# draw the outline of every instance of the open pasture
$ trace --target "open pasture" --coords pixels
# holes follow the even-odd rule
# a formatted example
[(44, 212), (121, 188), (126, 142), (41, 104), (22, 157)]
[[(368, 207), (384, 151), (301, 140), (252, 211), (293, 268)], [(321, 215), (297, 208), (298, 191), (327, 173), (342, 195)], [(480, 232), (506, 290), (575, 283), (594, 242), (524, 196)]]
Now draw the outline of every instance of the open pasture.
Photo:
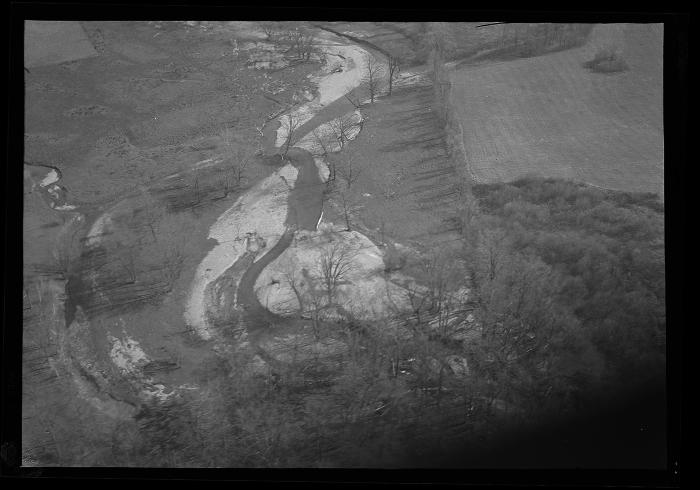
[[(662, 58), (663, 27), (659, 25), (613, 25), (595, 25), (587, 44), (579, 48), (536, 57), (500, 62), (488, 62), (465, 67), (451, 73), (452, 89), (451, 102), (458, 117), (466, 162), (475, 181), (485, 183), (514, 180), (527, 174), (572, 179), (611, 189), (659, 193), (663, 198), (663, 123)], [(616, 48), (628, 65), (628, 70), (614, 73), (600, 73), (588, 70), (582, 65), (605, 47)]]

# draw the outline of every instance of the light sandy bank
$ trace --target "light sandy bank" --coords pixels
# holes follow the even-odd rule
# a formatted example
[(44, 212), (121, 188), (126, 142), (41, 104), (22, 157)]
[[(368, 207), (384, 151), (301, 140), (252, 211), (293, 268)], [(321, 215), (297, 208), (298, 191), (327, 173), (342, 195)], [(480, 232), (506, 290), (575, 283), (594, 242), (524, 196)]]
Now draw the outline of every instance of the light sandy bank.
[[(330, 224), (322, 224), (319, 231), (297, 233), (293, 242), (278, 258), (265, 268), (258, 278), (255, 288), (260, 302), (272, 312), (282, 315), (298, 314), (300, 310), (299, 302), (290, 284), (293, 278), (305, 304), (310, 300), (312, 287), (321, 288), (322, 276), (320, 267), (321, 259), (331, 248), (338, 245), (349, 254), (350, 268), (342, 283), (338, 285), (336, 301), (338, 305), (358, 318), (373, 319), (385, 317), (397, 308), (402, 309), (405, 305), (405, 295), (403, 289), (385, 280), (383, 254), (381, 250), (364, 235), (355, 231), (332, 231)], [(305, 310), (311, 305), (306, 304)]]
[[(311, 79), (318, 85), (318, 93), (314, 99), (296, 108), (290, 114), (279, 117), (280, 126), (277, 132), (276, 146), (280, 147), (284, 144), (288, 134), (290, 117), (297, 122), (296, 127), (300, 126), (308, 121), (325, 107), (361, 85), (366, 66), (365, 56), (369, 53), (358, 46), (345, 44), (332, 34), (324, 32), (318, 36), (318, 45), (326, 58), (327, 62), (321, 72)], [(339, 67), (342, 71), (336, 71)]]
[(271, 249), (277, 242), (285, 230), (285, 223), (287, 211), (287, 201), (290, 189), (295, 183), (297, 171), (292, 165), (288, 164), (259, 183), (239, 198), (210, 228), (209, 238), (216, 240), (217, 244), (207, 255), (198, 266), (187, 303), (184, 316), (187, 323), (204, 339), (211, 339), (211, 334), (206, 315), (207, 306), (205, 295), (206, 288), (239, 259), (246, 251), (246, 234), (253, 234), (263, 239), (267, 245), (263, 251)]

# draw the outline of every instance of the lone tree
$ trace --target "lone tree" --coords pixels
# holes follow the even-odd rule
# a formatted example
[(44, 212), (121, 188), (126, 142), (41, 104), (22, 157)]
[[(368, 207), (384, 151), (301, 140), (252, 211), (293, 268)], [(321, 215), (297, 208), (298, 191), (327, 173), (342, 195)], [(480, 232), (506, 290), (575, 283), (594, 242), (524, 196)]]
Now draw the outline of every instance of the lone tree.
[(291, 54), (295, 59), (305, 61), (309, 60), (313, 51), (314, 37), (314, 33), (312, 29), (300, 22), (285, 22), (280, 34), (281, 42), (288, 47), (286, 52)]
[(141, 244), (137, 242), (136, 244), (122, 244), (116, 249), (117, 259), (119, 265), (122, 271), (126, 273), (128, 280), (127, 284), (133, 284), (137, 282), (139, 272), (141, 263), (139, 250)]
[(370, 55), (366, 54), (364, 58), (365, 64), (365, 70), (362, 83), (370, 98), (370, 102), (373, 104), (381, 89), (383, 79), (385, 71), (383, 65), (377, 61)]
[(235, 187), (235, 182), (236, 178), (234, 169), (228, 167), (225, 172), (221, 182), (222, 182), (223, 197), (226, 198), (229, 194)]
[(232, 130), (228, 127), (224, 127), (219, 134), (223, 156), (228, 165), (226, 169), (226, 174), (222, 182), (225, 198), (234, 187), (239, 187), (245, 175), (245, 172), (251, 161), (255, 151), (254, 148), (258, 146), (260, 138), (256, 137), (253, 145), (235, 136)]
[(360, 123), (355, 120), (355, 112), (350, 113), (329, 121), (329, 125), (341, 149), (345, 146), (345, 144), (349, 141), (353, 131)]
[(51, 248), (51, 254), (56, 271), (64, 277), (67, 276), (80, 253), (80, 248), (79, 241), (77, 237), (78, 229), (71, 231), (68, 230), (61, 232), (55, 240)]
[(195, 170), (193, 176), (193, 180), (192, 184), (194, 199), (192, 206), (199, 204), (201, 202), (202, 194), (200, 187), (199, 171)]
[(312, 131), (312, 135), (314, 140), (315, 146), (313, 149), (313, 154), (316, 156), (326, 157), (333, 152), (333, 144), (335, 136), (319, 129), (320, 128), (316, 128)]
[(345, 223), (346, 227), (345, 231), (351, 231), (351, 218), (352, 214), (358, 210), (360, 206), (350, 193), (347, 188), (338, 191), (338, 199), (341, 209)]
[(346, 87), (346, 93), (344, 97), (352, 104), (355, 109), (359, 109), (363, 106), (362, 95), (359, 91), (352, 87)]
[(285, 139), (283, 146), (282, 158), (286, 159), (290, 147), (291, 147), (294, 135), (295, 132), (299, 125), (299, 121), (297, 117), (289, 113), (285, 119), (283, 119), (282, 126), (286, 132)]
[(297, 258), (293, 255), (291, 255), (289, 260), (284, 264), (282, 272), (282, 278), (292, 290), (299, 304), (299, 311), (302, 315), (306, 309), (306, 302), (303, 288), (304, 286), (304, 278), (301, 272)]
[[(328, 309), (330, 305), (325, 300), (326, 296), (324, 290), (318, 286), (319, 279), (315, 277), (305, 268), (301, 268), (301, 272), (304, 283), (308, 286), (304, 289), (304, 294), (302, 314), (306, 314), (310, 316), (312, 321), (312, 328), (316, 340), (320, 340), (320, 325), (321, 315), (323, 311)], [(300, 304), (303, 302), (300, 299)]]
[(359, 165), (353, 153), (344, 152), (334, 158), (338, 160), (338, 162), (334, 164), (334, 168), (337, 164), (338, 168), (337, 173), (345, 183), (347, 189), (349, 190), (358, 179), (362, 173), (362, 169)]
[(163, 205), (146, 189), (142, 187), (142, 192), (143, 206), (140, 213), (140, 219), (144, 226), (147, 227), (154, 242), (158, 241), (156, 231), (158, 224), (165, 215), (165, 210)]
[(314, 38), (313, 32), (303, 27), (295, 27), (289, 31), (287, 37), (290, 44), (290, 49), (294, 51), (297, 59), (308, 61), (311, 55)]
[(332, 134), (326, 134), (315, 129), (312, 132), (316, 146), (316, 151), (315, 155), (322, 157), (329, 167), (329, 175), (326, 183), (329, 185), (336, 179), (336, 166), (335, 158), (331, 156), (335, 136)]
[(398, 57), (394, 56), (390, 56), (388, 60), (388, 95), (392, 95), (393, 83), (399, 77), (400, 71), (400, 65), (401, 61)]
[(341, 284), (345, 283), (349, 274), (353, 268), (353, 259), (356, 253), (340, 240), (333, 240), (328, 248), (326, 248), (319, 259), (318, 266), (320, 273), (320, 277), (328, 304), (330, 305), (334, 303), (336, 299), (338, 288)]
[(260, 26), (268, 41), (273, 42), (277, 41), (282, 31), (282, 28), (279, 22), (271, 21), (260, 23)]
[(159, 227), (160, 235), (164, 238), (159, 245), (158, 251), (162, 277), (165, 281), (169, 292), (173, 287), (180, 274), (186, 259), (186, 240), (182, 233), (182, 229), (185, 224), (181, 216), (175, 215), (167, 215), (161, 222)]

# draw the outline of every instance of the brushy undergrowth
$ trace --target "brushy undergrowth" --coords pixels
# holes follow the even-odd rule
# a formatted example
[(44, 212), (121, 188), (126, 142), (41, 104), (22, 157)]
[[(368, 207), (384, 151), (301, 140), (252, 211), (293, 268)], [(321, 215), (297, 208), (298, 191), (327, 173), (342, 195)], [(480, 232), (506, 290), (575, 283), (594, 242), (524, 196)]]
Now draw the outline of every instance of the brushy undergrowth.
[(611, 47), (599, 49), (593, 58), (583, 64), (584, 67), (594, 72), (605, 73), (613, 73), (625, 71), (629, 69), (629, 67), (620, 53), (614, 48)]

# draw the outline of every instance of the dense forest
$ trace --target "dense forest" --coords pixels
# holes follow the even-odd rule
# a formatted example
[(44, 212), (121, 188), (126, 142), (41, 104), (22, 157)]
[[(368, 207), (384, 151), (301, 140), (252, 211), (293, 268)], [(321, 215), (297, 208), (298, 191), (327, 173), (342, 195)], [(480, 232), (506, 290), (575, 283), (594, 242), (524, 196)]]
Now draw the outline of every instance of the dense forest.
[[(519, 283), (528, 286), (521, 277), (531, 277), (528, 289), (538, 296), (530, 305), (549, 301), (556, 312), (557, 329), (562, 333), (563, 347), (572, 348), (590, 364), (601, 368), (602, 381), (613, 383), (643, 382), (663, 374), (665, 359), (665, 309), (663, 207), (654, 195), (636, 195), (604, 191), (583, 185), (554, 180), (524, 179), (513, 183), (474, 187), (474, 195), (483, 211), (474, 221), (465, 223), (466, 239), (471, 249), (488, 260), (488, 274), (477, 271), (472, 275), (478, 290), (492, 294), (492, 288), (511, 297)], [(517, 322), (524, 318), (511, 310), (499, 308), (498, 312)], [(542, 326), (542, 318), (535, 316)], [(537, 314), (536, 310), (524, 315)]]

